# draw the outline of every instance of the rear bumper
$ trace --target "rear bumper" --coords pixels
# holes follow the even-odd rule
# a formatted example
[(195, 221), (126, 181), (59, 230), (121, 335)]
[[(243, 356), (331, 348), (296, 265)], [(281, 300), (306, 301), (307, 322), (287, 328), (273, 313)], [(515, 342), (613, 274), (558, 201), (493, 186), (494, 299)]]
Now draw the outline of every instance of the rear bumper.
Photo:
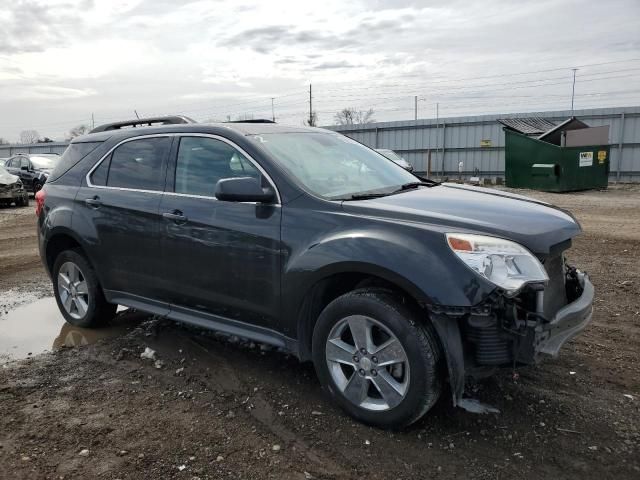
[(584, 330), (591, 320), (593, 311), (594, 288), (587, 275), (583, 273), (578, 273), (578, 280), (582, 288), (582, 292), (581, 296), (571, 303), (561, 308), (550, 322), (542, 327), (542, 331), (536, 335), (536, 353), (549, 356), (556, 357), (564, 344)]

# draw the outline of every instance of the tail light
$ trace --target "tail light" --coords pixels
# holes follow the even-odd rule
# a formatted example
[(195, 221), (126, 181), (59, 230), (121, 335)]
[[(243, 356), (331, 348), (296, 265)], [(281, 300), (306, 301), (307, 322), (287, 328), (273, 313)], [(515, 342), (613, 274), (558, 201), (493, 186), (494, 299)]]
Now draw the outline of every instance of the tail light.
[(36, 216), (38, 216), (39, 217), (41, 213), (44, 209), (44, 205), (46, 196), (44, 187), (43, 189), (38, 190), (35, 195), (36, 206), (35, 210)]

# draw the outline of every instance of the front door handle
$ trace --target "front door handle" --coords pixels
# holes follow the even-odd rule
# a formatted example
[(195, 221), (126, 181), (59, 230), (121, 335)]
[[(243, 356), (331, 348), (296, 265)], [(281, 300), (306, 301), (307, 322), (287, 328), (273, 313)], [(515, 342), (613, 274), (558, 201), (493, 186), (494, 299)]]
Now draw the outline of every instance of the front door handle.
[(170, 220), (177, 224), (183, 224), (187, 222), (188, 218), (179, 210), (174, 210), (171, 212), (164, 212), (162, 215), (164, 219)]
[(91, 208), (96, 209), (98, 209), (102, 204), (102, 203), (97, 195), (93, 197), (85, 199), (85, 204)]

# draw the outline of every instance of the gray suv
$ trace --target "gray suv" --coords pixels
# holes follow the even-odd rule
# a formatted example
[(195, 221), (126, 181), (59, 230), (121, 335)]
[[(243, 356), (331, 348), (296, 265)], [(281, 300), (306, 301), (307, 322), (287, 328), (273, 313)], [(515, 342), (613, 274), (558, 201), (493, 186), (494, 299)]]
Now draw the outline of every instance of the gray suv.
[(274, 345), (312, 363), (327, 394), (354, 418), (379, 427), (398, 428), (416, 421), (436, 403), (448, 381), (452, 403), (468, 408), (474, 405), (465, 394), (465, 378), (487, 375), (498, 367), (532, 364), (547, 356), (556, 356), (561, 346), (590, 322), (594, 290), (587, 276), (566, 262), (564, 255), (582, 229), (571, 214), (545, 203), (509, 193), (452, 184), (441, 184), (416, 176), (363, 145), (337, 133), (315, 128), (287, 127), (270, 122), (198, 124), (179, 116), (109, 124), (73, 140), (45, 185), (36, 195), (39, 245), (43, 263), (50, 274), (59, 309), (70, 324), (97, 327), (112, 318), (119, 304), (179, 321)]

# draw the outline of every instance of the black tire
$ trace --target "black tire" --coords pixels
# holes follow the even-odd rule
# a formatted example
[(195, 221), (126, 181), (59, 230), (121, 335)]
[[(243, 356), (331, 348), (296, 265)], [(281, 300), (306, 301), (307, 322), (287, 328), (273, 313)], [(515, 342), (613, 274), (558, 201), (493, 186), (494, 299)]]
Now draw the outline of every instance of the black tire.
[[(411, 424), (421, 418), (438, 400), (442, 387), (442, 371), (439, 362), (442, 357), (439, 344), (434, 331), (428, 320), (401, 302), (399, 298), (387, 290), (366, 288), (353, 291), (338, 297), (325, 308), (318, 319), (313, 333), (312, 350), (315, 369), (323, 387), (337, 404), (351, 416), (367, 424), (383, 428), (399, 429)], [(403, 398), (397, 405), (382, 411), (378, 411), (356, 405), (345, 396), (332, 375), (326, 356), (326, 346), (330, 335), (336, 326), (345, 319), (354, 315), (370, 318), (387, 328), (402, 345), (408, 364), (408, 384)], [(378, 375), (376, 371), (371, 370), (372, 375)], [(370, 377), (372, 384), (375, 379)], [(353, 375), (359, 374), (354, 370)]]
[(33, 183), (33, 188), (32, 188), (34, 196), (42, 187), (42, 183), (36, 180), (34, 180)]
[(28, 196), (25, 196), (21, 197), (17, 197), (14, 199), (16, 206), (20, 207), (20, 206), (24, 207), (29, 206), (29, 200)]
[[(97, 277), (93, 268), (83, 254), (76, 250), (67, 250), (62, 252), (56, 257), (52, 271), (53, 286), (55, 299), (62, 314), (67, 322), (75, 326), (87, 328), (94, 328), (99, 327), (105, 324), (115, 316), (117, 305), (108, 303), (105, 298)], [(86, 301), (87, 306), (85, 314), (79, 317), (77, 310), (74, 315), (68, 311), (63, 304), (58, 280), (61, 268), (69, 262), (77, 266), (81, 274), (81, 278), (86, 282), (88, 301)]]

